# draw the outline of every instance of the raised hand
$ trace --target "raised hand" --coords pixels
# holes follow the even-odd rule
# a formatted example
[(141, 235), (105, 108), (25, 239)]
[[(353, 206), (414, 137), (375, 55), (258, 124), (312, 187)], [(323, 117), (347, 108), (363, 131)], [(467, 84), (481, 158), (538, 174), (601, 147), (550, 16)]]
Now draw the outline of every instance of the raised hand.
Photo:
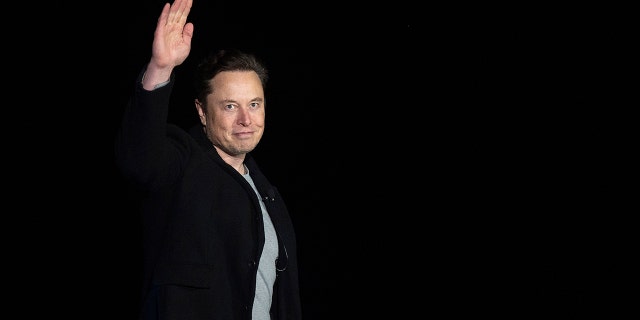
[(173, 4), (166, 3), (158, 19), (152, 46), (152, 56), (147, 69), (143, 83), (144, 88), (150, 90), (156, 85), (168, 80), (173, 68), (183, 63), (189, 55), (190, 51), (194, 28), (192, 22), (187, 22), (187, 18), (191, 8), (193, 0), (174, 0)]

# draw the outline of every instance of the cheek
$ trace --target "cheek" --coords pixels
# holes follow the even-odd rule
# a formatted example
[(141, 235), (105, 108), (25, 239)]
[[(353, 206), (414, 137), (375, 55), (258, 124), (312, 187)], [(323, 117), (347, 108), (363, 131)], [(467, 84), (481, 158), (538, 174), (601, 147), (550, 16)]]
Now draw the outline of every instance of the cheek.
[(255, 115), (254, 122), (258, 125), (263, 126), (265, 122), (265, 113), (263, 112), (261, 112)]

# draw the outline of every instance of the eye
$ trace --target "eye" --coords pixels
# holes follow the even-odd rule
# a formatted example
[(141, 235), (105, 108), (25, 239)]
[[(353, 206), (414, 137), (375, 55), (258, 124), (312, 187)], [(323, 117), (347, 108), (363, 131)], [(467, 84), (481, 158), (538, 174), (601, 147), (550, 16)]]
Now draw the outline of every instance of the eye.
[(231, 104), (228, 104), (223, 107), (227, 110), (231, 110), (235, 109), (235, 105)]
[(260, 104), (261, 103), (256, 102), (252, 102), (250, 105), (250, 106), (252, 109), (256, 109), (259, 108)]

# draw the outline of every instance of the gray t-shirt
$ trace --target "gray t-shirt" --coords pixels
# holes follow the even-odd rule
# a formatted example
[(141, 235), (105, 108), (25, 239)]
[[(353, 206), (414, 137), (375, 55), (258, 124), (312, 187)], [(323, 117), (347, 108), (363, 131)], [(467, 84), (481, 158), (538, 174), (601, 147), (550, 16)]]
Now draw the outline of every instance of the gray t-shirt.
[[(272, 300), (273, 288), (276, 276), (275, 262), (278, 256), (278, 242), (274, 227), (263, 202), (264, 201), (260, 201), (265, 232), (265, 242), (259, 262), (256, 283), (256, 291), (253, 304), (252, 315), (252, 320), (270, 320), (270, 309)], [(250, 184), (256, 193), (259, 199), (262, 199), (249, 174), (248, 168), (245, 167), (246, 174), (242, 175)]]

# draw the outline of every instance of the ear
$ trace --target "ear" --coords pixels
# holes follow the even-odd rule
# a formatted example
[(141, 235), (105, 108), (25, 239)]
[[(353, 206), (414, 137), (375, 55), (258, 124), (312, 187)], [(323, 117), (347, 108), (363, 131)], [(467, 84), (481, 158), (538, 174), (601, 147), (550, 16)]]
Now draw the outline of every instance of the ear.
[(201, 124), (204, 126), (206, 126), (206, 115), (205, 106), (197, 99), (195, 99), (195, 106), (197, 110)]

